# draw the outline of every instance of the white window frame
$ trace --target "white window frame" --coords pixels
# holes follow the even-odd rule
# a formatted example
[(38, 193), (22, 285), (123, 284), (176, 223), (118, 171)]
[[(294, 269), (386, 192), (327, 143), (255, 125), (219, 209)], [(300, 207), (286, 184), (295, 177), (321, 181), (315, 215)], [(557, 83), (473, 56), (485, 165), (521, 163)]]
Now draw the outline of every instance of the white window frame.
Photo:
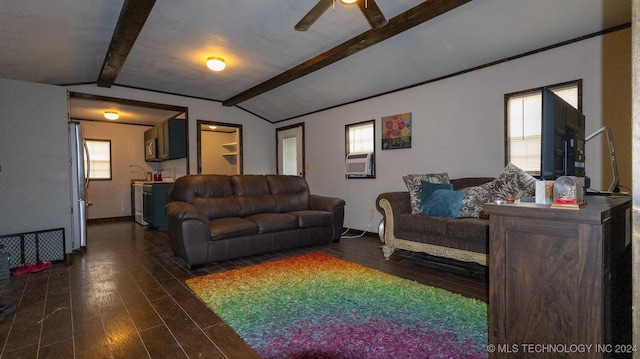
[(351, 176), (347, 175), (347, 178), (375, 178), (375, 145), (376, 141), (375, 132), (375, 119), (371, 120), (345, 125), (345, 158), (350, 154), (369, 153), (373, 153), (373, 159), (372, 174), (366, 177), (356, 176)]
[(85, 169), (89, 168), (88, 178), (91, 180), (112, 180), (112, 169), (111, 140), (91, 139), (85, 139), (85, 140), (89, 154), (89, 167), (87, 167), (87, 158), (84, 159), (85, 163)]
[[(540, 176), (541, 126), (542, 87), (505, 95), (505, 165), (511, 162), (534, 176)], [(568, 82), (548, 86), (546, 87), (582, 112), (582, 79)]]

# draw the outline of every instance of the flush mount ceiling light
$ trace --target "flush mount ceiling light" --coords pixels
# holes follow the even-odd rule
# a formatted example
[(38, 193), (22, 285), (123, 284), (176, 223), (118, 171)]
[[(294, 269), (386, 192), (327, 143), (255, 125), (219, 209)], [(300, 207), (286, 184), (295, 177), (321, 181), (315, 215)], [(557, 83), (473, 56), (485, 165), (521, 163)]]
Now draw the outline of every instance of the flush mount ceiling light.
[(105, 111), (104, 116), (106, 119), (111, 120), (116, 120), (120, 117), (119, 116), (118, 112), (112, 111)]
[(224, 59), (223, 59), (219, 57), (209, 57), (207, 60), (207, 65), (211, 70), (216, 71), (222, 71), (226, 66)]

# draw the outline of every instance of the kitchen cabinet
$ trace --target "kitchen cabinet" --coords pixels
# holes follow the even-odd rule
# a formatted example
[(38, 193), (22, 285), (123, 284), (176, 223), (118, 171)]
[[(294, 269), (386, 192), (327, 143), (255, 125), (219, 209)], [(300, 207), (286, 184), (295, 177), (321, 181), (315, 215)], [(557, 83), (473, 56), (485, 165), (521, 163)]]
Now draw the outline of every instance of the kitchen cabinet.
[(163, 182), (165, 183), (145, 183), (143, 186), (143, 219), (148, 223), (150, 227), (160, 230), (167, 230), (168, 227), (165, 212), (165, 206), (167, 202), (167, 196), (170, 189), (171, 189), (172, 183)]
[(631, 349), (631, 284), (629, 271), (631, 267), (630, 244), (630, 196), (587, 197), (587, 206), (579, 210), (551, 208), (547, 205), (525, 203), (500, 205), (486, 204), (483, 210), (490, 216), (489, 315), (489, 342), (496, 350), (489, 354), (491, 358), (516, 358), (537, 357), (544, 348), (568, 348), (572, 345), (592, 346), (589, 351), (562, 352), (561, 357), (598, 358), (617, 356), (615, 349)]
[(158, 159), (163, 160), (177, 159), (186, 157), (186, 131), (185, 120), (177, 119), (169, 119), (158, 126)]
[(145, 154), (148, 154), (148, 148), (150, 141), (153, 143), (155, 139), (155, 156), (145, 158), (146, 161), (162, 161), (182, 158), (186, 157), (186, 120), (171, 118), (152, 128), (146, 131), (144, 135), (145, 141)]

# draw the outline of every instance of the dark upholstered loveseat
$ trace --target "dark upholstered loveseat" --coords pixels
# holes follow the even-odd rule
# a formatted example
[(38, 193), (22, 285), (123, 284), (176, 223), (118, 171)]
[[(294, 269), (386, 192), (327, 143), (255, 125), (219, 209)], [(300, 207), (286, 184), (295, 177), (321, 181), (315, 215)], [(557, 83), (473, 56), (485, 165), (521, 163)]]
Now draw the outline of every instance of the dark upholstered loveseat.
[[(403, 192), (389, 192), (380, 194), (376, 201), (377, 210), (383, 215), (383, 230), (382, 234), (384, 242), (383, 250), (385, 258), (389, 259), (395, 249), (401, 249), (426, 253), (431, 255), (487, 265), (488, 252), (489, 220), (484, 218), (458, 218), (438, 217), (412, 213), (411, 208), (409, 191)], [(454, 190), (481, 185), (494, 180), (494, 178), (486, 177), (473, 177), (449, 180)]]
[(340, 239), (343, 223), (345, 202), (341, 199), (310, 194), (308, 184), (304, 178), (296, 176), (274, 175), (190, 175), (177, 178), (169, 194), (169, 203), (165, 206), (171, 246), (175, 254), (183, 258), (190, 267), (220, 260), (306, 245), (329, 243)]

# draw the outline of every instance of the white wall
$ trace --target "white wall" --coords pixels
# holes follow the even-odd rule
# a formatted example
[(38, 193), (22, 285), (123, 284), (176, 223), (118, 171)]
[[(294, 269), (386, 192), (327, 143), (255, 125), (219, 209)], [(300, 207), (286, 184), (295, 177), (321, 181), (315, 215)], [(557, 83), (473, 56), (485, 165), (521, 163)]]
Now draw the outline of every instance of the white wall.
[[(87, 198), (92, 204), (87, 207), (87, 219), (122, 217), (131, 215), (130, 185), (132, 179), (145, 179), (145, 174), (141, 172), (154, 171), (153, 164), (144, 162), (144, 131), (150, 127), (93, 121), (78, 121), (82, 124), (83, 138), (88, 139), (111, 140), (112, 168), (112, 180), (95, 180), (90, 182), (87, 192)], [(137, 167), (128, 167), (132, 165), (141, 166), (143, 170)]]
[[(604, 124), (610, 125), (614, 131), (622, 184), (631, 187), (631, 159), (626, 154), (631, 147), (630, 95), (630, 28), (604, 36), (590, 39), (418, 87), (294, 119), (274, 125), (234, 107), (223, 107), (221, 103), (114, 86), (110, 89), (87, 85), (68, 87), (70, 91), (187, 107), (189, 123), (189, 172), (197, 173), (197, 119), (243, 125), (244, 173), (275, 173), (275, 128), (305, 121), (307, 178), (312, 192), (344, 198), (347, 202), (345, 225), (357, 229), (367, 229), (370, 211), (378, 194), (385, 191), (406, 190), (401, 178), (406, 173), (449, 172), (451, 177), (496, 175), (504, 165), (504, 94), (560, 82), (583, 79), (583, 110), (587, 119), (587, 132), (591, 133)], [(70, 226), (70, 218), (67, 214), (70, 206), (68, 162), (67, 107), (65, 88), (6, 80), (0, 80), (2, 113), (0, 145), (0, 234)], [(377, 178), (346, 180), (344, 176), (344, 125), (376, 118)], [(406, 112), (412, 112), (413, 144), (411, 149), (381, 151), (380, 145), (380, 117)], [(602, 188), (606, 183), (608, 164), (594, 146), (587, 146), (587, 172), (593, 178), (593, 188)], [(381, 217), (376, 213), (369, 230), (374, 231)], [(39, 146), (30, 146), (32, 140)]]
[[(451, 178), (471, 176), (496, 176), (504, 166), (504, 94), (583, 78), (583, 111), (586, 117), (588, 135), (607, 123), (612, 127), (616, 139), (617, 151), (621, 152), (630, 147), (630, 28), (603, 36), (590, 39), (418, 87), (313, 114), (276, 124), (280, 127), (305, 121), (307, 177), (312, 193), (325, 194), (344, 198), (347, 203), (345, 226), (363, 230), (368, 228), (370, 208), (375, 208), (375, 199), (380, 192), (407, 190), (401, 177), (409, 173), (448, 172)], [(377, 162), (376, 179), (344, 179), (344, 125), (376, 118), (376, 148)], [(381, 150), (381, 116), (412, 112), (413, 137), (411, 149)], [(587, 172), (592, 178), (592, 187), (601, 189), (608, 185), (609, 161), (602, 163), (600, 148), (589, 143), (587, 150)], [(618, 157), (622, 185), (631, 187), (630, 158)], [(381, 216), (376, 212), (369, 231), (376, 231)], [(618, 96), (604, 96), (614, 91)]]
[[(235, 107), (225, 107), (219, 102), (209, 101), (179, 96), (114, 86), (110, 88), (101, 88), (94, 85), (69, 86), (69, 91), (142, 101), (188, 107), (189, 167), (189, 173), (193, 174), (197, 173), (197, 120), (231, 123), (243, 125), (243, 169), (245, 174), (276, 173), (275, 158), (275, 142), (274, 125), (247, 112)], [(160, 166), (164, 168), (164, 161)]]
[(70, 252), (71, 220), (71, 194), (69, 162), (69, 141), (67, 119), (67, 105), (66, 90), (61, 87), (10, 80), (0, 79), (0, 179), (0, 235), (64, 228), (67, 241), (67, 247)]
[[(237, 132), (231, 133), (207, 131), (201, 131), (201, 151), (202, 173), (207, 174), (220, 174), (233, 175), (239, 173), (238, 164), (238, 156), (225, 156), (224, 154), (231, 152), (237, 152), (238, 147), (237, 142)], [(222, 144), (229, 144), (236, 143), (236, 146), (222, 146)]]

